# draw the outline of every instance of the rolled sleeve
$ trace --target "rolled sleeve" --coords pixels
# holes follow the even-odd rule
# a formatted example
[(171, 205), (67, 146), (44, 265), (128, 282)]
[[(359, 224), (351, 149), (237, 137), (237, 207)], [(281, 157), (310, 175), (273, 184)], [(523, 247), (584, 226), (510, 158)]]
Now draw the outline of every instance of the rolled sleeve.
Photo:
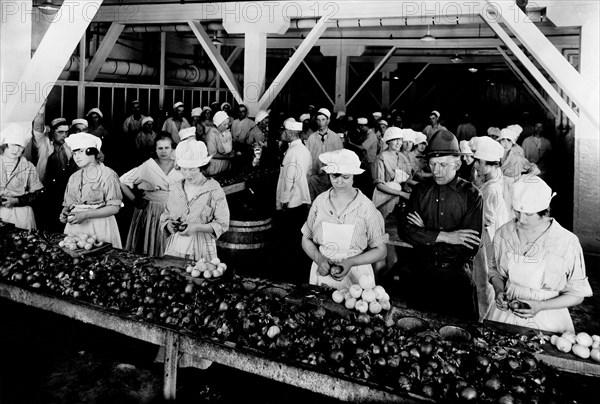
[(106, 205), (121, 206), (123, 197), (122, 192), (120, 188), (120, 183), (119, 178), (116, 173), (112, 172), (108, 177), (106, 183)]
[(317, 213), (317, 208), (315, 203), (314, 202), (310, 209), (307, 218), (307, 220), (303, 226), (301, 230), (302, 234), (307, 237), (307, 238), (312, 240), (314, 235), (313, 230), (316, 219)]
[(582, 248), (578, 241), (573, 247), (570, 255), (572, 258), (568, 269), (566, 286), (561, 293), (581, 297), (588, 297), (593, 295), (592, 289), (586, 276), (586, 272)]
[(225, 195), (222, 189), (218, 189), (220, 190), (215, 191), (214, 199), (210, 202), (212, 206), (214, 203), (214, 220), (208, 223), (213, 229), (216, 240), (224, 233), (229, 229), (230, 213)]
[(389, 235), (385, 231), (385, 224), (382, 216), (380, 212), (375, 209), (367, 220), (367, 230), (368, 246), (371, 248), (375, 248), (381, 245), (386, 244), (389, 240)]

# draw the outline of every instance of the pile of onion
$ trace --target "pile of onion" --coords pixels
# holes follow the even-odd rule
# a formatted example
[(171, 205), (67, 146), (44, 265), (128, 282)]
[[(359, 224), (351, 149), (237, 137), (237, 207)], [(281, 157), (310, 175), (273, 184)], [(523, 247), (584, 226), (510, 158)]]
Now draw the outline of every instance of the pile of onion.
[(355, 309), (361, 313), (366, 313), (377, 314), (384, 310), (389, 310), (391, 307), (389, 296), (383, 287), (375, 284), (374, 277), (367, 275), (362, 275), (359, 279), (359, 283), (351, 285), (349, 289), (344, 288), (334, 291), (331, 298), (337, 303), (344, 303), (345, 307), (349, 309)]
[(222, 276), (226, 269), (227, 269), (227, 265), (225, 263), (221, 262), (219, 258), (214, 258), (207, 263), (204, 258), (202, 258), (194, 264), (196, 265), (190, 265), (186, 268), (186, 272), (192, 277), (197, 278), (201, 277), (208, 278), (214, 278)]

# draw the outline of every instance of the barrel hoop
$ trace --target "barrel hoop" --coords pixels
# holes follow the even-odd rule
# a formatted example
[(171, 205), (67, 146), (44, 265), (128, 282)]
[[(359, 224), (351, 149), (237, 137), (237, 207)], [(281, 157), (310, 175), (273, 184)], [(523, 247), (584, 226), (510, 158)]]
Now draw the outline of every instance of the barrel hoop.
[(269, 230), (273, 227), (270, 224), (266, 226), (256, 227), (238, 227), (230, 226), (228, 232), (235, 233), (241, 233), (258, 232), (262, 231)]
[(269, 243), (267, 242), (263, 243), (245, 244), (237, 244), (220, 241), (217, 241), (217, 246), (224, 248), (237, 250), (256, 249), (267, 247)]
[(268, 218), (268, 219), (260, 221), (244, 221), (230, 220), (230, 226), (245, 227), (250, 227), (261, 226), (269, 224), (272, 222), (272, 218)]

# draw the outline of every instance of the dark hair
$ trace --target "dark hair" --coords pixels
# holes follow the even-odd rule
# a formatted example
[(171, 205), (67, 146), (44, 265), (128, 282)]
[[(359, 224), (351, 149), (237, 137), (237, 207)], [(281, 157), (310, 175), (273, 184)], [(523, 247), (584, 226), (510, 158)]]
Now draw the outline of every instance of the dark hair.
[(158, 141), (165, 140), (167, 140), (171, 142), (171, 146), (174, 150), (175, 146), (175, 143), (170, 133), (165, 131), (161, 131), (156, 136), (154, 140), (154, 150), (155, 152), (158, 142)]
[(537, 213), (539, 217), (551, 217), (551, 209), (549, 206), (548, 208), (538, 212)]
[(496, 166), (496, 167), (500, 166), (501, 163), (498, 161), (499, 162), (493, 161), (488, 161), (480, 159), (474, 157), (474, 160), (481, 162), (481, 161), (485, 161), (485, 165), (488, 166)]

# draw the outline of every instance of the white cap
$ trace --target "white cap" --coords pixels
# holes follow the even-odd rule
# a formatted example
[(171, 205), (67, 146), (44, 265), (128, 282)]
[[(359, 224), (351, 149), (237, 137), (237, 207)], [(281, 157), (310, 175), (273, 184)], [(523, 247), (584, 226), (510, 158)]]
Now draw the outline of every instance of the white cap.
[(389, 126), (388, 122), (385, 120), (382, 119), (378, 121), (378, 124), (381, 125)]
[(50, 125), (51, 127), (60, 126), (64, 126), (64, 125), (68, 126), (68, 124), (65, 118), (60, 117), (53, 120), (52, 120)]
[[(320, 114), (324, 115), (325, 116), (329, 119), (330, 119), (331, 115), (331, 113), (328, 109), (324, 108), (322, 108), (318, 110), (317, 115)], [(341, 110), (340, 112), (342, 112)]]
[(260, 122), (265, 118), (269, 116), (269, 114), (267, 111), (261, 110), (256, 114), (255, 119), (255, 123), (259, 123)]
[(360, 125), (367, 125), (368, 123), (368, 122), (367, 118), (362, 117), (357, 119), (357, 124)]
[(473, 152), (477, 150), (479, 141), (482, 137), (472, 137), (468, 142), (469, 147)]
[[(478, 159), (487, 161), (492, 162), (499, 162), (504, 155), (504, 149), (502, 145), (498, 142), (487, 136), (480, 138), (477, 142), (476, 150), (474, 153), (473, 157)], [(462, 147), (462, 140), (461, 145)]]
[[(470, 148), (469, 141), (465, 140), (461, 140), (459, 143), (460, 152), (468, 154), (473, 154), (473, 150)], [(495, 142), (496, 143), (499, 145), (499, 143)]]
[(416, 138), (416, 132), (413, 130), (409, 128), (405, 129), (401, 129), (403, 136), (403, 141), (406, 142), (410, 141), (411, 142), (414, 144), (415, 144)]
[(180, 140), (182, 141), (188, 138), (195, 136), (196, 132), (196, 127), (188, 127), (190, 128), (185, 128), (180, 130), (178, 134), (179, 134)]
[(82, 118), (77, 118), (79, 119), (74, 119), (71, 124), (71, 126), (77, 125), (79, 124), (86, 125), (84, 126), (89, 127), (88, 121), (87, 120)]
[(430, 114), (431, 115), (435, 115), (439, 120), (440, 114), (437, 110), (433, 110)]
[(512, 202), (514, 210), (525, 213), (536, 213), (547, 209), (550, 205), (550, 200), (557, 194), (552, 192), (551, 188), (540, 178), (536, 176), (515, 182), (513, 192)]
[(221, 109), (222, 111), (225, 106), (229, 106), (230, 108), (232, 107), (230, 103), (226, 102), (223, 102), (220, 107), (221, 107)]
[(375, 119), (378, 119), (382, 117), (382, 113), (380, 112), (373, 112), (372, 115)]
[(83, 150), (93, 147), (101, 151), (102, 140), (98, 137), (88, 133), (84, 132), (79, 132), (81, 133), (72, 134), (65, 139), (65, 142), (69, 148), (73, 151), (80, 149)]
[(500, 136), (501, 130), (497, 127), (489, 127), (487, 130), (488, 137), (489, 136), (496, 136), (496, 137)]
[(192, 117), (197, 116), (201, 116), (202, 112), (202, 108), (198, 107), (192, 109), (191, 114)]
[(426, 145), (428, 144), (427, 137), (424, 133), (420, 132), (415, 132), (415, 139), (414, 143), (417, 144), (425, 143)]
[(103, 114), (99, 108), (91, 108), (86, 115), (87, 116), (89, 116), (94, 113), (98, 114), (101, 118), (103, 118)]
[(514, 143), (515, 143), (518, 136), (514, 130), (509, 128), (505, 128), (503, 129), (502, 129), (499, 136), (497, 140), (506, 139), (510, 140)]
[(295, 131), (302, 131), (302, 124), (301, 122), (297, 122), (294, 118), (289, 118), (284, 121), (284, 127), (286, 130)]
[(0, 144), (15, 144), (19, 145), (24, 148), (28, 144), (32, 137), (31, 128), (27, 128), (25, 125), (21, 125), (16, 123), (9, 123), (0, 133)]
[(365, 171), (360, 168), (361, 163), (357, 154), (347, 149), (341, 149), (336, 151), (326, 152), (319, 155), (319, 160), (326, 165), (321, 169), (328, 174), (350, 174), (354, 175), (361, 174)]
[(401, 129), (397, 127), (390, 127), (384, 132), (383, 141), (385, 143), (392, 140), (399, 139), (403, 139), (403, 133)]
[(512, 130), (516, 133), (517, 138), (522, 133), (523, 129), (520, 125), (516, 124), (513, 124), (506, 127)]
[(214, 115), (213, 120), (213, 122), (216, 127), (217, 127), (223, 123), (226, 119), (229, 119), (229, 115), (224, 111), (219, 111)]
[(179, 167), (188, 168), (192, 168), (201, 167), (209, 163), (212, 157), (213, 156), (208, 156), (207, 148), (204, 142), (193, 139), (190, 139), (186, 141), (179, 143), (175, 150), (176, 158), (176, 163)]
[(299, 121), (302, 122), (306, 120), (310, 120), (311, 118), (310, 114), (306, 113), (300, 116)]
[(173, 105), (173, 109), (177, 109), (178, 107), (182, 107), (184, 106), (183, 102), (179, 101), (177, 102)]
[(154, 121), (152, 117), (148, 116), (142, 119), (142, 123), (141, 124), (143, 125), (148, 122), (149, 122), (153, 123)]

